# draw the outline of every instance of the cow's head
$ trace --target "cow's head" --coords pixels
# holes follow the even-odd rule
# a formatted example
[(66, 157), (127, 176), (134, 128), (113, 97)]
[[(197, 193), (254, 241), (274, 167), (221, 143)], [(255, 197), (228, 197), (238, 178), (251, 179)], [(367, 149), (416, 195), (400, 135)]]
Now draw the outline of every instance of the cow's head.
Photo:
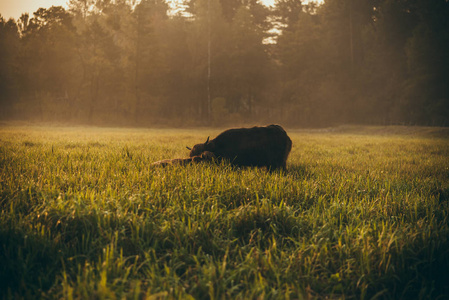
[(202, 154), (203, 152), (208, 150), (208, 147), (207, 147), (209, 143), (209, 136), (204, 144), (198, 144), (196, 145), (192, 148), (187, 147), (188, 150), (190, 150), (190, 157), (192, 157), (197, 156)]

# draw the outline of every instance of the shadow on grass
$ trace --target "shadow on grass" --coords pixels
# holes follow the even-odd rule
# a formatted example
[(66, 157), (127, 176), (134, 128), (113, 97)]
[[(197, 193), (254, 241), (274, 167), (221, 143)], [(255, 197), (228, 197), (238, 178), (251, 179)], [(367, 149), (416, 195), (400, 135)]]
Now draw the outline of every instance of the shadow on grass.
[(29, 235), (24, 232), (15, 230), (2, 230), (0, 233), (0, 259), (1, 263), (0, 280), (0, 298), (4, 299), (11, 298), (39, 298), (42, 293), (50, 289), (54, 283), (56, 275), (62, 269), (60, 248), (57, 244), (49, 241), (42, 236), (34, 235)]
[[(367, 298), (386, 299), (449, 299), (449, 237), (441, 240), (432, 240), (429, 244), (424, 247), (419, 243), (411, 244), (402, 251), (396, 254), (395, 261), (402, 261), (401, 266), (395, 270), (388, 273), (379, 279), (376, 284), (372, 284), (368, 290)], [(384, 291), (381, 296), (377, 297), (376, 296), (380, 290)]]
[[(10, 225), (3, 223), (0, 232), (0, 299), (17, 298), (33, 299), (42, 297), (57, 285), (58, 278), (64, 270), (71, 272), (76, 270), (76, 265), (82, 265), (87, 261), (94, 263), (101, 255), (102, 251), (111, 241), (112, 234), (121, 224), (117, 218), (104, 218), (93, 213), (85, 215), (72, 217), (60, 216), (49, 217), (31, 221), (33, 225), (23, 224)], [(99, 223), (108, 224), (109, 233), (104, 232), (105, 225), (100, 227)]]

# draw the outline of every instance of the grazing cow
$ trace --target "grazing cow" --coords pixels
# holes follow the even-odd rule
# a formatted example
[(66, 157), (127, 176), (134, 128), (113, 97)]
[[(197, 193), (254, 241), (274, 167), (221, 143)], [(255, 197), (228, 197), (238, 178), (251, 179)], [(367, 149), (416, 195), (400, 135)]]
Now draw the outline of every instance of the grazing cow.
[(211, 161), (215, 159), (215, 157), (213, 153), (206, 151), (199, 155), (187, 158), (168, 159), (164, 160), (158, 161), (152, 164), (154, 166), (159, 166), (164, 167), (170, 165), (186, 165), (192, 163), (196, 163), (204, 161)]
[(278, 125), (271, 125), (264, 127), (259, 127), (230, 129), (225, 131), (212, 140), (207, 139), (205, 143), (195, 145), (192, 149), (187, 147), (190, 151), (190, 157), (195, 157), (206, 151), (212, 152), (218, 160), (222, 159), (229, 160), (233, 165), (240, 166), (247, 166), (266, 167), (269, 169), (276, 169), (281, 168), (286, 169), (286, 162), (292, 146), (292, 142), (283, 128)]

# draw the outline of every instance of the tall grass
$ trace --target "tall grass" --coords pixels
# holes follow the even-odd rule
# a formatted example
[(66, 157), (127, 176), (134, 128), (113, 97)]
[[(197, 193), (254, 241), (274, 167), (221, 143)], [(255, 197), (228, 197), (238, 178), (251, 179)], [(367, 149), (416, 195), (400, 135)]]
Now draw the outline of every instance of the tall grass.
[(0, 127), (0, 298), (113, 298), (278, 299), (326, 298), (370, 299), (449, 298), (449, 264), (449, 141), (446, 131), (421, 128), (344, 128), (333, 132), (287, 131), (294, 142), (287, 172), (273, 172), (252, 168), (237, 169), (226, 164), (216, 165), (204, 163), (185, 166), (153, 167), (150, 163), (165, 158), (185, 157), (188, 152), (185, 148), (217, 134), (220, 130), (168, 130), (20, 127)]

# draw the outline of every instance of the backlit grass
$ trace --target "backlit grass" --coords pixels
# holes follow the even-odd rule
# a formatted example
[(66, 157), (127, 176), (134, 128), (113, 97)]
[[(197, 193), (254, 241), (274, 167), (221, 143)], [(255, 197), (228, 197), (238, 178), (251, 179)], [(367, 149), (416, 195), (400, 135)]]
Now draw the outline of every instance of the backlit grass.
[(286, 172), (273, 172), (252, 168), (237, 169), (225, 164), (215, 165), (205, 163), (186, 166), (152, 167), (151, 163), (161, 159), (188, 156), (186, 145), (191, 146), (219, 133), (218, 129), (169, 130), (36, 127), (3, 127), (0, 132), (0, 298), (140, 298), (251, 299), (345, 298), (368, 299), (374, 297), (393, 299), (449, 297), (449, 201), (449, 139), (445, 129), (395, 127), (341, 128), (331, 131), (309, 131), (287, 130), (294, 144)]

